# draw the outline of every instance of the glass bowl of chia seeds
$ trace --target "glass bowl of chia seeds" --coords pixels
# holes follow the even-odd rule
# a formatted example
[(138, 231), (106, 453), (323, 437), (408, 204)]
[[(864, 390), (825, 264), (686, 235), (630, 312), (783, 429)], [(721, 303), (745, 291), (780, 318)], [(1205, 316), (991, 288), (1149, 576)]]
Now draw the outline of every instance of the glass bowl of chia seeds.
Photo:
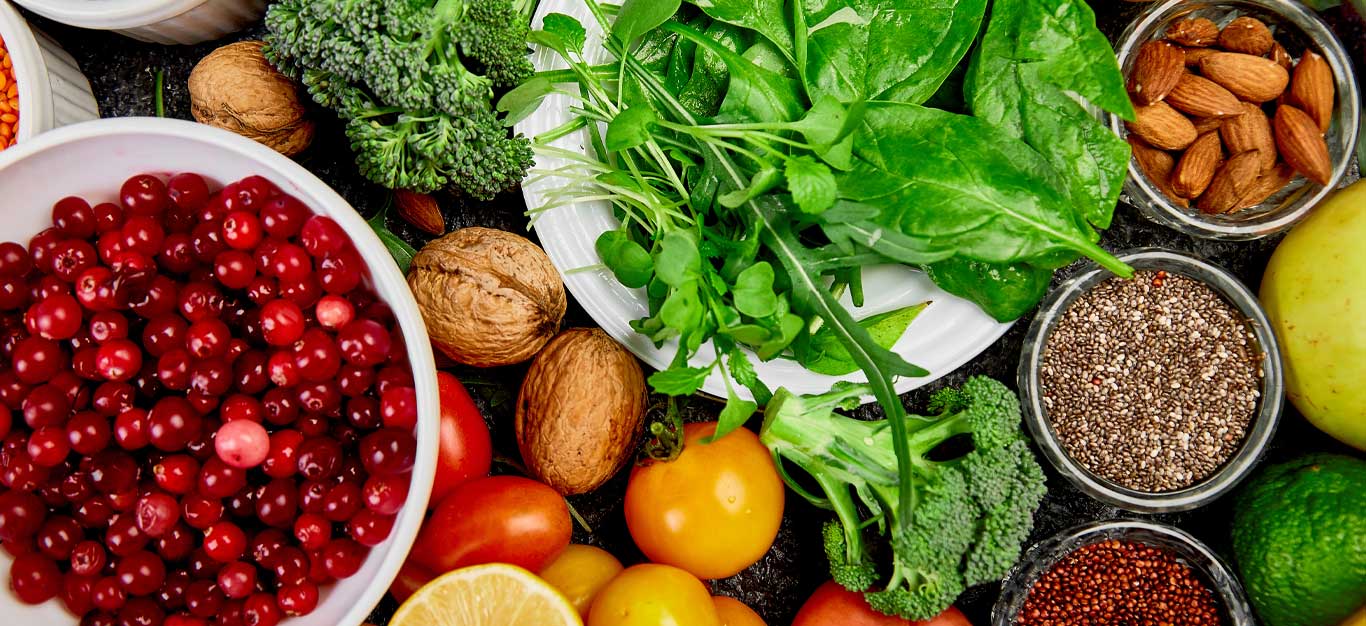
[(992, 613), (992, 626), (1036, 626), (1051, 624), (1171, 623), (1206, 626), (1254, 626), (1256, 622), (1244, 591), (1229, 566), (1204, 544), (1186, 532), (1170, 526), (1135, 520), (1111, 520), (1075, 527), (1033, 546), (1007, 575)]
[(1285, 402), (1280, 347), (1255, 294), (1228, 272), (1201, 259), (1171, 250), (1144, 248), (1115, 255), (1136, 270), (1133, 280), (1124, 280), (1090, 263), (1048, 294), (1026, 336), (1018, 372), (1025, 421), (1047, 460), (1076, 487), (1098, 500), (1138, 513), (1174, 512), (1198, 508), (1229, 492), (1256, 466), (1273, 436)]

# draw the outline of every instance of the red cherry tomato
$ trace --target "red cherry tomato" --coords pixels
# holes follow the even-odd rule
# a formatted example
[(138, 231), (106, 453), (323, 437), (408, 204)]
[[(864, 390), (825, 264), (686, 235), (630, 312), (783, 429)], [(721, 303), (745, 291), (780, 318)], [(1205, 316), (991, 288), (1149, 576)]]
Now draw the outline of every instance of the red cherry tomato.
[(819, 587), (800, 609), (792, 626), (973, 626), (956, 607), (951, 607), (930, 621), (914, 621), (882, 614), (871, 608), (860, 593), (850, 592), (831, 580)]
[(495, 562), (513, 564), (534, 572), (542, 569), (569, 544), (572, 530), (566, 501), (556, 492), (542, 483), (516, 476), (497, 476), (475, 479), (458, 485), (436, 508), (419, 533), (409, 561), (437, 574), (468, 566)]
[(437, 372), (440, 398), (440, 412), (439, 453), (436, 472), (429, 504), (433, 508), (459, 485), (471, 479), (487, 475), (490, 470), (492, 461), (492, 448), (490, 434), (483, 417), (466, 389), (455, 376), (445, 372)]

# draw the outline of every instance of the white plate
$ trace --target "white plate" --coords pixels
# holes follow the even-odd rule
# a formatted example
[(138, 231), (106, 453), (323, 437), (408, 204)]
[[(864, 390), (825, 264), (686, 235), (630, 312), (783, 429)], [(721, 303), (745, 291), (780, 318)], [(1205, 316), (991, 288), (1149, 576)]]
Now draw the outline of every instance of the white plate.
[[(920, 387), (956, 369), (985, 350), (1011, 326), (997, 322), (972, 303), (939, 290), (923, 273), (901, 266), (882, 266), (864, 270), (865, 306), (855, 309), (846, 297), (844, 301), (858, 319), (926, 301), (932, 301), (893, 348), (899, 355), (931, 372), (927, 377), (897, 379), (895, 387), (901, 393)], [(678, 347), (673, 341), (660, 348), (630, 328), (628, 322), (648, 316), (648, 303), (643, 291), (624, 288), (608, 270), (581, 270), (601, 263), (594, 246), (599, 235), (620, 225), (606, 202), (586, 202), (547, 211), (537, 217), (534, 228), (541, 242), (575, 299), (604, 330), (655, 369), (667, 368)], [(840, 378), (813, 373), (791, 360), (779, 359), (762, 363), (753, 358), (759, 377), (772, 388), (784, 387), (798, 393), (823, 393), (839, 380), (866, 382), (862, 372)], [(602, 32), (581, 0), (548, 0), (541, 3), (534, 22), (538, 27), (546, 13), (559, 12), (578, 18), (590, 32), (585, 60), (591, 65), (610, 60), (600, 44)], [(569, 122), (572, 98), (558, 94), (548, 97), (539, 109), (515, 128), (531, 138)], [(568, 184), (557, 177), (545, 177), (523, 187), (526, 203), (532, 210), (545, 204), (545, 191)], [(562, 138), (553, 145), (587, 154), (589, 137), (585, 129)], [(537, 48), (532, 60), (539, 71), (562, 66), (554, 52)], [(726, 385), (718, 372), (707, 379), (703, 392), (725, 397)], [(540, 158), (536, 168), (552, 171), (566, 165), (563, 159)], [(715, 352), (705, 345), (692, 363), (702, 366), (715, 360)]]

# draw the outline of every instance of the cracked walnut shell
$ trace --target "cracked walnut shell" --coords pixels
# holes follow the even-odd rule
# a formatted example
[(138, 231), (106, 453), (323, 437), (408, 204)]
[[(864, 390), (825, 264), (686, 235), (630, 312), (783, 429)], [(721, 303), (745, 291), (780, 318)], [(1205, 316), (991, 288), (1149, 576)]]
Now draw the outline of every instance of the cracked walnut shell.
[(423, 317), (433, 346), (456, 362), (481, 368), (517, 364), (532, 358), (557, 332), (568, 305), (559, 273), (543, 250), (524, 237), (501, 230), (474, 227), (458, 230), (430, 242), (413, 259), (407, 280)]

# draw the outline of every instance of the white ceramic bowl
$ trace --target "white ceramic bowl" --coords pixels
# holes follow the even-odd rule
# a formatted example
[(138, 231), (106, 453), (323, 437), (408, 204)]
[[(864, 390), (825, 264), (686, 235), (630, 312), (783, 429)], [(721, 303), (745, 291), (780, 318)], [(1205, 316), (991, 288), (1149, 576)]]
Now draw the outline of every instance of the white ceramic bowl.
[(17, 141), (22, 142), (38, 134), (57, 127), (100, 118), (98, 107), (89, 83), (72, 57), (47, 35), (31, 27), (25, 18), (6, 0), (0, 0), (0, 34), (11, 59), (20, 102)]
[[(0, 153), (0, 198), (5, 198), (6, 210), (0, 213), (0, 238), (24, 241), (49, 225), (52, 203), (67, 195), (79, 195), (93, 202), (115, 200), (122, 181), (138, 173), (196, 172), (221, 185), (255, 174), (263, 176), (319, 213), (333, 218), (348, 234), (370, 269), (372, 286), (379, 297), (390, 306), (404, 336), (416, 385), (419, 409), (418, 448), (408, 502), (399, 515), (389, 540), (374, 548), (357, 575), (325, 588), (315, 613), (283, 622), (295, 626), (356, 626), (362, 623), (386, 590), (404, 560), (423, 519), (435, 470), (439, 421), (435, 366), (426, 330), (403, 275), (373, 231), (342, 197), (297, 163), (256, 142), (222, 130), (185, 121), (154, 118), (118, 118), (90, 122), (57, 129)], [(55, 626), (78, 623), (55, 601), (39, 606), (22, 605), (8, 589), (9, 556), (0, 550), (0, 613), (8, 626)]]
[(166, 44), (192, 44), (217, 39), (242, 29), (262, 16), (268, 0), (14, 0), (27, 9), (60, 23), (94, 30), (112, 30), (141, 41)]
[[(856, 310), (847, 296), (841, 300), (857, 319), (931, 301), (892, 350), (930, 372), (928, 377), (896, 379), (895, 387), (899, 394), (929, 383), (967, 363), (1001, 337), (1010, 327), (991, 318), (973, 303), (940, 290), (921, 272), (902, 266), (878, 266), (864, 269), (865, 306)], [(534, 225), (541, 242), (571, 293), (598, 325), (654, 369), (667, 369), (678, 347), (674, 340), (660, 348), (629, 326), (630, 321), (648, 316), (648, 302), (643, 290), (627, 289), (607, 269), (582, 270), (602, 265), (594, 244), (602, 232), (618, 228), (620, 223), (606, 202), (582, 202), (540, 213)], [(793, 360), (777, 359), (763, 363), (752, 357), (758, 377), (772, 388), (784, 387), (796, 393), (824, 393), (839, 381), (866, 382), (862, 373), (836, 377), (812, 373)], [(589, 31), (585, 60), (589, 65), (608, 61), (608, 55), (601, 45), (602, 32), (581, 0), (545, 0), (540, 4), (534, 22), (539, 26), (545, 15), (556, 11), (578, 18)], [(535, 113), (516, 126), (516, 130), (532, 138), (572, 120), (573, 97), (552, 93)], [(522, 187), (527, 206), (533, 210), (545, 205), (547, 191), (570, 184), (560, 177), (535, 177)], [(588, 132), (581, 129), (553, 142), (554, 146), (583, 153), (590, 152)], [(554, 53), (537, 46), (532, 58), (538, 71), (562, 66)], [(717, 397), (726, 397), (727, 385), (718, 370), (707, 379), (702, 391)], [(716, 359), (710, 343), (694, 358), (693, 365), (708, 365)], [(536, 170), (554, 170), (567, 164), (562, 158), (540, 158)], [(749, 398), (749, 390), (736, 386), (738, 394)]]

